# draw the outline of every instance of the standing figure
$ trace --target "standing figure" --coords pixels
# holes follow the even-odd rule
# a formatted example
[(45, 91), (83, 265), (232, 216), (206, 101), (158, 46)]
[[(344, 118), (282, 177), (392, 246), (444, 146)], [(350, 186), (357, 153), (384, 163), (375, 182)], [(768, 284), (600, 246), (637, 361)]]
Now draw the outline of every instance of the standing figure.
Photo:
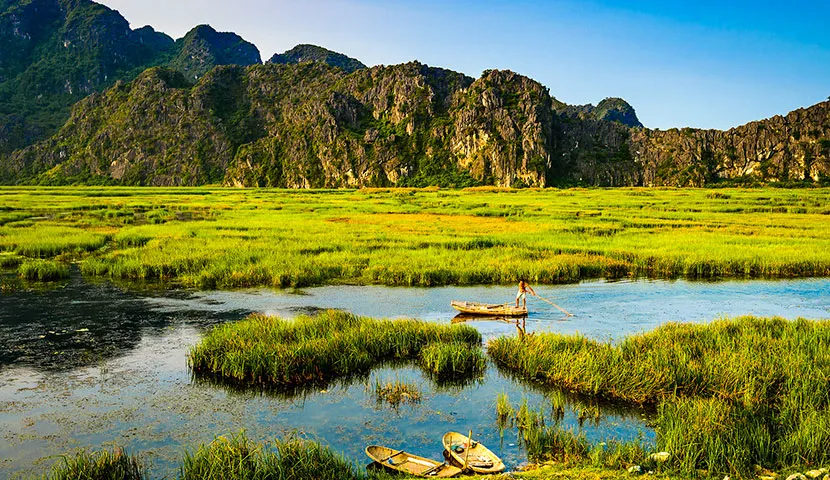
[(521, 299), (525, 308), (526, 306), (526, 294), (529, 293), (535, 296), (536, 294), (532, 287), (526, 282), (523, 277), (518, 284), (518, 292), (516, 298), (516, 307), (520, 306), (519, 305), (519, 300)]

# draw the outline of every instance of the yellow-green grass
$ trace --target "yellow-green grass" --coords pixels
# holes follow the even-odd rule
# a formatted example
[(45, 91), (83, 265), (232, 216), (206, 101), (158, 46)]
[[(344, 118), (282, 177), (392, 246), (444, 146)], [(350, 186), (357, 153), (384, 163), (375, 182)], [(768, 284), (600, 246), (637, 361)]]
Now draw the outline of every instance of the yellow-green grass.
[(743, 317), (732, 320), (720, 320), (708, 325), (667, 324), (649, 333), (629, 337), (617, 345), (589, 340), (576, 335), (540, 334), (522, 340), (504, 337), (491, 341), (487, 350), (499, 365), (525, 377), (585, 394), (639, 404), (657, 405), (657, 448), (671, 453), (670, 466), (689, 476), (700, 470), (722, 475), (727, 474), (747, 475), (755, 464), (780, 469), (830, 463), (830, 372), (830, 322)]
[(442, 190), (431, 189), (306, 191), (187, 188), (4, 188), (0, 188), (0, 200), (7, 223), (0, 222), (0, 249), (29, 257), (81, 258), (83, 273), (123, 279), (174, 280), (192, 287), (225, 288), (260, 286), (283, 287), (344, 283), (429, 286), (452, 284), (507, 284), (524, 277), (535, 283), (571, 282), (587, 278), (631, 276), (709, 278), (738, 277), (797, 277), (830, 276), (830, 189), (634, 189), (506, 190), (492, 189)]
[(208, 445), (202, 445), (194, 452), (186, 452), (179, 477), (184, 480), (227, 480), (231, 479), (270, 480), (300, 480), (305, 479), (336, 480), (361, 479), (367, 477), (354, 467), (347, 459), (316, 442), (297, 438), (289, 438), (276, 442), (272, 445), (264, 445), (250, 441), (241, 433), (230, 438), (222, 436), (218, 437)]
[(254, 315), (244, 320), (219, 326), (210, 331), (188, 354), (189, 365), (195, 373), (248, 385), (260, 385), (279, 388), (291, 388), (311, 384), (326, 383), (335, 379), (368, 372), (383, 361), (394, 360), (415, 360), (423, 348), (435, 343), (464, 343), (469, 348), (481, 345), (481, 336), (476, 329), (467, 325), (442, 325), (414, 320), (378, 320), (330, 310), (313, 317), (302, 316), (289, 320), (259, 315)]
[(144, 467), (138, 457), (124, 453), (121, 449), (116, 448), (112, 450), (103, 450), (95, 452), (82, 451), (74, 455), (68, 455), (62, 456), (60, 461), (53, 465), (51, 472), (45, 478), (52, 480), (140, 480), (148, 477), (144, 474)]
[(31, 281), (51, 281), (69, 278), (70, 275), (68, 265), (54, 261), (36, 259), (34, 260), (27, 260), (20, 264), (18, 268), (18, 273), (20, 278)]
[(395, 380), (382, 382), (378, 379), (376, 380), (372, 390), (378, 404), (387, 403), (394, 407), (396, 407), (403, 403), (419, 403), (421, 399), (421, 393), (416, 384), (409, 382), (405, 382), (396, 378)]
[(486, 367), (486, 358), (481, 348), (464, 342), (450, 342), (448, 343), (433, 343), (424, 347), (419, 354), (420, 366), (430, 374), (440, 379), (461, 379), (480, 375)]

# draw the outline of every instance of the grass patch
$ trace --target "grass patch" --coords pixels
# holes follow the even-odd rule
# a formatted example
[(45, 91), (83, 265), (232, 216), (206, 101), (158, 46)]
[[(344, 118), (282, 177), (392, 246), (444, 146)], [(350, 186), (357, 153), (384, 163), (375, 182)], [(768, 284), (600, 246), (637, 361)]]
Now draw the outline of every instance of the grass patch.
[(240, 478), (249, 479), (289, 480), (318, 479), (322, 480), (359, 479), (364, 478), (349, 461), (316, 442), (295, 438), (290, 438), (275, 443), (273, 448), (251, 442), (242, 433), (228, 438), (221, 435), (208, 445), (202, 445), (193, 453), (187, 452), (182, 463), (180, 478), (184, 480), (224, 480)]
[(278, 190), (127, 188), (37, 188), (1, 187), (0, 199), (21, 222), (0, 225), (0, 251), (13, 251), (23, 256), (45, 258), (68, 254), (81, 258), (83, 274), (131, 280), (175, 280), (183, 285), (197, 288), (290, 287), (343, 283), (428, 286), (513, 283), (523, 276), (533, 283), (564, 283), (590, 278), (650, 277), (655, 278), (782, 278), (830, 275), (830, 224), (826, 220), (830, 189), (626, 189), (512, 190), (508, 194), (496, 189), (460, 190), (347, 190), (302, 192)]
[(667, 324), (649, 333), (630, 337), (616, 345), (588, 340), (579, 336), (540, 334), (524, 340), (503, 337), (492, 341), (488, 350), (498, 364), (528, 378), (586, 394), (633, 403), (657, 406), (657, 448), (673, 453), (668, 465), (685, 475), (694, 475), (701, 469), (716, 475), (749, 475), (756, 464), (775, 469), (789, 469), (795, 466), (827, 465), (830, 460), (830, 390), (826, 381), (830, 376), (830, 322), (742, 317), (732, 320), (720, 320), (708, 325)]
[(381, 382), (379, 379), (375, 381), (372, 391), (378, 404), (387, 403), (393, 407), (397, 407), (403, 403), (419, 403), (421, 399), (421, 393), (417, 386), (413, 383), (404, 382), (397, 378), (393, 381)]
[(148, 477), (143, 473), (144, 468), (137, 457), (124, 453), (119, 447), (112, 450), (104, 450), (91, 453), (84, 451), (74, 456), (63, 456), (60, 461), (53, 466), (51, 472), (45, 477), (51, 480), (140, 480)]
[(419, 356), (421, 367), (430, 374), (441, 379), (460, 379), (480, 375), (486, 367), (486, 358), (481, 348), (465, 342), (451, 342), (449, 343), (433, 343), (423, 348)]
[(481, 337), (477, 330), (467, 325), (441, 325), (413, 320), (376, 320), (338, 311), (328, 311), (313, 317), (303, 316), (290, 320), (254, 315), (243, 321), (219, 326), (210, 331), (188, 354), (189, 365), (196, 374), (207, 375), (238, 383), (266, 385), (271, 387), (288, 388), (311, 384), (324, 384), (334, 379), (367, 372), (373, 367), (386, 360), (411, 360), (417, 358), (422, 349), (432, 344), (445, 342), (466, 344), (468, 348), (481, 344)]
[(18, 268), (18, 275), (23, 279), (31, 281), (53, 281), (65, 279), (70, 277), (69, 267), (65, 264), (49, 260), (27, 260), (20, 264)]

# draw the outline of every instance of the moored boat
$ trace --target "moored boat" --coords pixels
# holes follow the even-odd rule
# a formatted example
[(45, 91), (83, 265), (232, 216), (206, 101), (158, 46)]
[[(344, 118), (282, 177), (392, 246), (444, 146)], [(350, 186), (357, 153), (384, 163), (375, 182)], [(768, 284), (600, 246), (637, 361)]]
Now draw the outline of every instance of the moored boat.
[(501, 316), (508, 316), (512, 317), (519, 316), (524, 316), (528, 314), (527, 307), (517, 307), (513, 304), (509, 303), (499, 304), (489, 304), (474, 302), (452, 300), (451, 306), (460, 312), (472, 315)]
[(490, 474), (502, 472), (505, 468), (503, 461), (491, 451), (480, 443), (474, 441), (470, 442), (470, 438), (460, 433), (454, 432), (448, 432), (443, 437), (442, 442), (445, 449), (454, 461), (464, 469), (468, 469), (476, 473), (485, 474)]
[(414, 476), (434, 478), (449, 478), (460, 474), (462, 470), (455, 466), (422, 457), (405, 452), (401, 450), (396, 450), (386, 447), (374, 445), (366, 446), (365, 452), (372, 460), (385, 467), (390, 469), (407, 473)]

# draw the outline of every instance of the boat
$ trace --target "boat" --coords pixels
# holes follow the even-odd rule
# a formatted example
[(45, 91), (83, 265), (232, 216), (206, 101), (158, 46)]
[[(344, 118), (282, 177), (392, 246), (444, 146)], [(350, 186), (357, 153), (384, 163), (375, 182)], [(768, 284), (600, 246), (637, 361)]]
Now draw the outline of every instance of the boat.
[(382, 446), (370, 445), (365, 450), (367, 455), (375, 462), (387, 468), (420, 477), (437, 478), (448, 478), (453, 477), (461, 473), (462, 469), (445, 462), (444, 463), (414, 455), (401, 450), (396, 450)]
[(484, 474), (492, 474), (502, 472), (505, 468), (503, 461), (491, 451), (480, 443), (474, 441), (470, 445), (470, 438), (460, 433), (454, 432), (448, 432), (443, 437), (442, 442), (446, 451), (451, 457), (463, 470), (468, 469), (475, 473)]
[(474, 315), (499, 316), (507, 316), (512, 317), (521, 316), (525, 316), (529, 313), (526, 307), (516, 307), (513, 303), (495, 304), (489, 304), (474, 302), (461, 301), (453, 300), (450, 305), (455, 309), (463, 313)]

